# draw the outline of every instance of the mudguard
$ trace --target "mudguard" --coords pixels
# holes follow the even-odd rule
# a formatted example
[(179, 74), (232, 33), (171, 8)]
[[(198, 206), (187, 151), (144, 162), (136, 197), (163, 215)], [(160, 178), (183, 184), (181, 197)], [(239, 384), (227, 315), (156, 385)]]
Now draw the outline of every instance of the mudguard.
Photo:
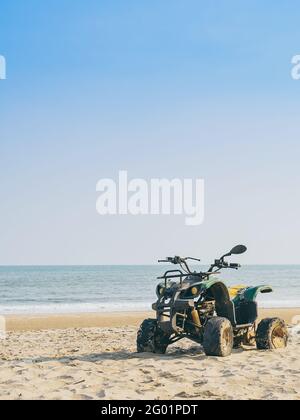
[(234, 303), (237, 303), (241, 301), (245, 301), (252, 302), (256, 301), (256, 300), (258, 293), (269, 293), (273, 292), (273, 290), (271, 286), (267, 285), (260, 285), (258, 286), (252, 287), (248, 287), (240, 291), (240, 293), (233, 299)]
[(221, 281), (217, 279), (209, 279), (200, 283), (201, 289), (202, 291), (206, 291), (210, 289), (214, 286), (216, 286), (216, 288), (218, 288), (224, 293), (226, 297), (230, 295), (229, 294), (227, 286)]
[[(238, 293), (236, 295), (232, 300), (234, 302), (238, 302), (244, 300), (251, 302), (256, 300), (258, 293), (269, 293), (273, 292), (272, 286), (267, 285), (261, 285), (257, 286), (250, 287), (244, 286), (245, 287), (240, 286), (236, 287), (238, 289)], [(201, 292), (207, 291), (210, 289), (214, 289), (215, 293), (217, 291), (218, 298), (226, 301), (231, 300), (230, 297), (229, 289), (226, 284), (221, 281), (217, 279), (209, 279), (200, 283), (199, 284)]]
[(236, 319), (235, 314), (234, 305), (230, 298), (229, 291), (226, 285), (221, 281), (217, 279), (210, 279), (205, 281), (201, 284), (201, 288), (203, 292), (207, 292), (215, 301), (216, 307), (216, 312), (219, 317), (227, 318), (231, 323), (232, 325), (236, 325)]

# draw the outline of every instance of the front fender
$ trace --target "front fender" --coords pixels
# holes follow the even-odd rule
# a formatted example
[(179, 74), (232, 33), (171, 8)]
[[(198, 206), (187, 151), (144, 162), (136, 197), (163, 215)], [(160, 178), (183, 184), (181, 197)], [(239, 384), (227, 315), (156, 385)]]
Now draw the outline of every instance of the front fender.
[(222, 302), (226, 302), (230, 301), (230, 298), (228, 289), (226, 285), (221, 281), (217, 279), (210, 279), (201, 283), (201, 290), (202, 292), (207, 291), (211, 291), (216, 301), (221, 303)]

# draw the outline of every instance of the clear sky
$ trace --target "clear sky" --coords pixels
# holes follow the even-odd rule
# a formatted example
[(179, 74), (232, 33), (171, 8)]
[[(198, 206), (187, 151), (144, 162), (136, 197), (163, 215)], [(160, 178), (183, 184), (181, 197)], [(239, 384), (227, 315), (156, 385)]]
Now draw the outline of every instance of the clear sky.
[[(238, 242), (247, 244), (250, 252), (239, 260), (245, 263), (299, 263), (300, 205), (299, 187), (300, 183), (300, 82), (291, 78), (291, 57), (300, 53), (300, 10), (298, 1), (219, 0), (213, 1), (185, 0), (154, 0), (148, 3), (137, 0), (52, 0), (48, 2), (37, 0), (13, 0), (0, 3), (0, 52), (7, 60), (7, 81), (0, 80), (0, 264), (67, 264), (154, 263), (158, 257), (175, 254), (199, 256), (208, 261)], [(129, 176), (142, 178), (183, 177), (204, 178), (206, 185), (206, 211), (204, 224), (197, 227), (185, 227), (183, 216), (101, 217), (94, 211), (97, 195), (95, 189), (98, 178), (116, 178), (120, 169), (128, 169)]]

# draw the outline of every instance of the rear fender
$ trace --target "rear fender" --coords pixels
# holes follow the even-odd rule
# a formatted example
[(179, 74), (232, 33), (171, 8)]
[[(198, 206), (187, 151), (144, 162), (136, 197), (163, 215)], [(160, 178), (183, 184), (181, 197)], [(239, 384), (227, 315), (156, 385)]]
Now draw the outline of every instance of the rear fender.
[(240, 302), (238, 301), (245, 300), (251, 302), (256, 301), (258, 293), (262, 293), (264, 294), (273, 292), (273, 290), (271, 286), (267, 285), (259, 285), (261, 286), (250, 287), (246, 288), (242, 291), (238, 295), (234, 300), (235, 303)]

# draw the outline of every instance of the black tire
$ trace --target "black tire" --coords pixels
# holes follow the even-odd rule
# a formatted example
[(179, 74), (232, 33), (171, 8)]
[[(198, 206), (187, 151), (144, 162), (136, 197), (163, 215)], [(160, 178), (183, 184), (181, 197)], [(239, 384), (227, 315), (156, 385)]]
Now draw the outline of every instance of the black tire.
[(219, 317), (214, 317), (209, 320), (206, 325), (204, 329), (203, 344), (204, 351), (207, 356), (227, 357), (227, 356), (231, 355), (234, 343), (233, 330), (231, 323), (228, 319)]
[(285, 323), (282, 319), (278, 318), (266, 318), (259, 323), (258, 328), (256, 334), (256, 342), (258, 350), (269, 350), (283, 348), (287, 347), (288, 337), (288, 331)]
[(158, 327), (157, 320), (153, 319), (148, 319), (143, 321), (138, 332), (137, 337), (137, 353), (148, 352), (161, 354), (165, 354), (169, 343), (169, 336), (167, 335)]

